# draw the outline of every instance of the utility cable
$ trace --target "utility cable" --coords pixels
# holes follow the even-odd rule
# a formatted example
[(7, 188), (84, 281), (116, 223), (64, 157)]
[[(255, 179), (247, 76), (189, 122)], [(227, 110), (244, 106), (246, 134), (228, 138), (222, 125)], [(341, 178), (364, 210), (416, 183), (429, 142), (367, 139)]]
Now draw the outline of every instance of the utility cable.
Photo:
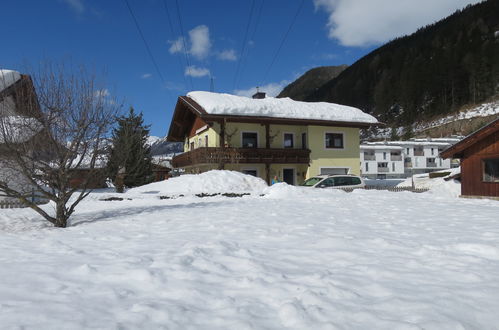
[(233, 86), (233, 90), (237, 87), (236, 85), (242, 58), (244, 55), (245, 48), (246, 46), (246, 42), (253, 14), (255, 4), (255, 0), (253, 0), (252, 3), (251, 7), (248, 21), (246, 26), (246, 30), (244, 36), (241, 53), (237, 64), (236, 69)]
[(148, 44), (140, 27), (131, 7), (130, 6), (128, 0), (124, 0), (125, 3), (128, 9), (137, 29), (151, 60), (155, 68), (158, 75), (163, 83), (164, 84), (165, 84), (165, 80), (160, 70)]
[[(183, 28), (180, 12), (178, 0), (176, 0), (176, 6), (177, 14), (179, 22), (182, 39), (183, 42), (184, 52), (186, 59), (187, 65), (187, 69), (188, 71), (191, 67), (187, 48), (186, 44), (186, 40)], [(191, 86), (191, 90), (195, 89), (194, 88), (193, 84), (192, 77), (193, 76), (189, 75)]]
[(293, 26), (303, 6), (305, 0), (302, 0), (292, 20), (290, 25), (287, 30), (271, 62), (265, 73), (262, 83), (265, 82), (271, 69), (273, 66), (287, 37)]

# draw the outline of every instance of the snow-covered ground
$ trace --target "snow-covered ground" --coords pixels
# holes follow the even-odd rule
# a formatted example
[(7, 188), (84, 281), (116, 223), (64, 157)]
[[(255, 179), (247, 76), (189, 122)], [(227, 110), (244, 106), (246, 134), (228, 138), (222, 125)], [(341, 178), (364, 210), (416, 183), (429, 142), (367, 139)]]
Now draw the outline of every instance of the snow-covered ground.
[(440, 195), (442, 196), (457, 197), (461, 194), (461, 186), (459, 181), (453, 179), (445, 180), (447, 177), (451, 177), (460, 173), (460, 167), (456, 168), (446, 169), (433, 172), (434, 173), (448, 173), (448, 175), (444, 177), (430, 178), (428, 173), (422, 174), (417, 174), (412, 176), (397, 184), (397, 187), (410, 187), (414, 184), (414, 188), (423, 188), (430, 189), (430, 193)]
[[(202, 180), (194, 176), (187, 176), (131, 190), (120, 195), (105, 190), (95, 192), (81, 204), (73, 218), (73, 226), (65, 229), (52, 229), (28, 209), (0, 211), (0, 328), (15, 329), (115, 329), (119, 328), (218, 329), (493, 329), (499, 324), (499, 205), (497, 201), (459, 199), (433, 193), (390, 192), (357, 190), (350, 193), (339, 191), (287, 186), (283, 183), (266, 188), (259, 180), (236, 174), (213, 171)], [(237, 198), (219, 196), (200, 198), (191, 194), (204, 189), (221, 192), (238, 191), (242, 183), (251, 195)], [(159, 195), (178, 194), (182, 189), (186, 195), (172, 199), (160, 199)], [(124, 201), (100, 201), (109, 196), (121, 196)]]
[(451, 122), (479, 117), (485, 117), (495, 115), (499, 115), (499, 101), (493, 101), (495, 102), (485, 103), (480, 105), (474, 108), (465, 110), (453, 115), (447, 116), (423, 125), (419, 125), (416, 129), (419, 131), (430, 128), (440, 126), (447, 123)]

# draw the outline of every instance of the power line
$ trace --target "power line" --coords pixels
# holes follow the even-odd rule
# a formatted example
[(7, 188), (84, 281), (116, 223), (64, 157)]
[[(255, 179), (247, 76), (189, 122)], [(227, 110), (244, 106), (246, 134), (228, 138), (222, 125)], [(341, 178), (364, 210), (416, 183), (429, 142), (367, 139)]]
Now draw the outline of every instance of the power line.
[(160, 71), (156, 61), (146, 40), (144, 36), (136, 18), (131, 7), (130, 6), (128, 0), (124, 0), (125, 3), (128, 8), (128, 9), (137, 29), (141, 37), (146, 49), (159, 77), (160, 77), (161, 81), (165, 84), (165, 80), (163, 76)]
[(290, 25), (283, 38), (268, 68), (267, 69), (263, 79), (262, 83), (265, 82), (270, 71), (275, 62), (282, 47), (298, 16), (300, 12), (305, 0), (302, 0), (292, 20)]
[[(169, 25), (172, 37), (174, 37), (175, 33), (173, 27), (172, 21), (170, 16), (170, 12), (169, 12), (166, 0), (163, 0), (164, 7), (166, 16), (167, 16), (167, 20)], [(184, 66), (182, 62), (181, 57), (177, 57), (177, 58), (179, 62), (179, 68), (181, 72), (182, 78), (183, 76), (184, 83), (187, 89), (187, 80), (186, 80), (184, 72), (182, 71), (182, 67)], [(192, 85), (191, 83), (191, 87), (192, 89)]]
[[(259, 24), (264, 3), (266, 1), (262, 0), (261, 4), (259, 8), (255, 25), (251, 36), (250, 41), (254, 41), (255, 40), (255, 36), (258, 29)], [(236, 86), (238, 86), (242, 76), (244, 75), (244, 73), (246, 62), (249, 56), (251, 48), (250, 47), (247, 51), (246, 56), (242, 60), (242, 64), (240, 73), (236, 83)]]
[[(176, 4), (177, 14), (179, 22), (180, 28), (183, 43), (185, 58), (186, 56), (187, 68), (189, 69), (191, 65), (190, 66), (190, 62), (186, 44), (186, 40), (183, 28), (180, 12), (178, 0), (176, 0)], [(194, 88), (192, 78), (193, 77), (189, 75), (191, 86), (192, 91)]]
[(237, 64), (236, 69), (233, 86), (233, 90), (234, 89), (236, 88), (236, 84), (239, 72), (239, 70), (242, 58), (244, 55), (245, 48), (246, 46), (246, 42), (253, 14), (253, 12), (255, 4), (255, 0), (253, 0), (252, 3), (251, 7), (248, 21), (246, 26), (246, 30), (244, 36), (241, 53)]

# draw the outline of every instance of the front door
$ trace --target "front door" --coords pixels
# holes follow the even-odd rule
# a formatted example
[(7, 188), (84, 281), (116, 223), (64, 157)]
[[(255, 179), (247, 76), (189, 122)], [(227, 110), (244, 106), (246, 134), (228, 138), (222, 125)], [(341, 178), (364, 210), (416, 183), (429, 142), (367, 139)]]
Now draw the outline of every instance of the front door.
[(294, 179), (295, 175), (294, 174), (295, 170), (290, 168), (288, 169), (283, 169), (283, 181), (290, 185), (294, 185), (295, 184)]

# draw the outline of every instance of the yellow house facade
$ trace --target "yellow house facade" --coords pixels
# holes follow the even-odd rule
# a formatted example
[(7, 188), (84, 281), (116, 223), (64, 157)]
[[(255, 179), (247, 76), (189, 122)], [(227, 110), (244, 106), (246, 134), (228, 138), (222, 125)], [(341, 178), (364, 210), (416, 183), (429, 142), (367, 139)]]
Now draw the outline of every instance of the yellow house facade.
[[(174, 167), (184, 169), (186, 173), (198, 173), (214, 169), (234, 170), (260, 177), (270, 183), (273, 178), (292, 184), (300, 184), (307, 178), (321, 174), (360, 174), (360, 151), (359, 130), (377, 123), (375, 118), (354, 108), (323, 103), (317, 104), (275, 98), (253, 99), (225, 94), (202, 92), (192, 92), (185, 96), (179, 97), (168, 135), (168, 141), (180, 141), (184, 143), (184, 153), (173, 158), (172, 163)], [(339, 111), (340, 115), (331, 113), (335, 110)]]

